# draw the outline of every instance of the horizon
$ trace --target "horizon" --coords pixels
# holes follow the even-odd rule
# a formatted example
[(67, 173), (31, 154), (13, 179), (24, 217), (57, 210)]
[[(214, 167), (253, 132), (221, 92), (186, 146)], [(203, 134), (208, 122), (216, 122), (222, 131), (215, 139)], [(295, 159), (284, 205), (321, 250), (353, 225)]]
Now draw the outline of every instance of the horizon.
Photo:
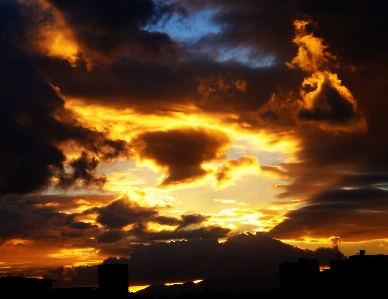
[[(324, 261), (338, 249), (346, 256), (355, 255), (361, 248), (369, 254), (388, 254), (388, 139), (385, 130), (388, 126), (388, 87), (387, 83), (388, 43), (387, 12), (380, 1), (339, 1), (278, 0), (274, 1), (104, 0), (94, 2), (57, 0), (0, 0), (0, 256), (0, 272), (11, 271), (33, 276), (51, 275), (67, 286), (77, 286), (90, 281), (95, 265), (113, 259), (129, 258), (134, 284), (149, 285), (155, 281), (171, 283), (243, 272), (261, 274), (249, 267), (260, 265), (254, 254), (272, 255), (267, 260), (259, 258), (264, 268), (303, 253), (309, 256), (319, 256)], [(193, 259), (204, 259), (195, 265)]]

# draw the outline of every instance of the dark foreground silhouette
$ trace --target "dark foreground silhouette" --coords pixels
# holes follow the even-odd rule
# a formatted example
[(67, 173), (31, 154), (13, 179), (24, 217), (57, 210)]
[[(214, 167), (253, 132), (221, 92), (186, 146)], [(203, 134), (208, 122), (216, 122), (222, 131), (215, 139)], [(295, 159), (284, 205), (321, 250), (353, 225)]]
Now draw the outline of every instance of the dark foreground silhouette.
[(307, 298), (311, 299), (316, 297), (318, 298), (328, 296), (332, 298), (385, 298), (387, 293), (388, 292), (380, 290), (379, 292), (366, 293), (349, 290), (344, 290), (342, 291), (334, 288), (325, 290), (313, 287), (307, 287), (299, 292), (288, 293), (284, 292), (280, 289), (266, 290), (260, 293), (241, 294), (220, 292), (210, 289), (206, 289), (192, 293), (186, 293), (184, 292), (169, 296), (163, 295), (157, 295), (153, 296), (149, 295), (141, 295), (136, 293), (118, 294), (100, 292), (97, 290), (77, 288), (73, 289), (53, 289), (51, 299), (71, 299), (75, 298), (92, 299), (171, 299), (175, 299), (180, 298), (185, 299), (189, 298), (198, 299), (261, 299), (284, 298)]
[(296, 263), (287, 262), (278, 264), (280, 288), (276, 289), (257, 289), (252, 292), (252, 281), (258, 281), (257, 285), (261, 285), (258, 277), (252, 276), (227, 275), (216, 279), (207, 279), (199, 283), (189, 282), (173, 285), (155, 284), (135, 293), (128, 293), (128, 265), (113, 264), (105, 265), (99, 268), (98, 287), (58, 288), (52, 288), (53, 280), (10, 276), (0, 276), (0, 299), (71, 299), (75, 298), (92, 299), (104, 299), (169, 298), (222, 298), (226, 299), (243, 298), (312, 298), (325, 296), (337, 298), (383, 298), (388, 294), (388, 255), (366, 255), (363, 249), (358, 254), (346, 258), (338, 256), (338, 259), (330, 261), (330, 269), (321, 272), (318, 260), (309, 258), (299, 258)]
[[(60, 288), (54, 288), (49, 290), (49, 292), (44, 292), (33, 290), (28, 291), (20, 289), (13, 292), (4, 292), (0, 288), (0, 299), (73, 299), (77, 298), (88, 299), (173, 299), (181, 298), (206, 299), (255, 299), (286, 298), (312, 298), (326, 296), (333, 298), (384, 298), (388, 291), (388, 287), (387, 289), (375, 291), (371, 290), (360, 291), (359, 289), (339, 289), (332, 286), (326, 286), (325, 290), (321, 286), (313, 285), (307, 285), (307, 286), (286, 291), (279, 289), (264, 290), (257, 293), (230, 293), (218, 291), (208, 288), (192, 292), (187, 292), (187, 286), (181, 285), (170, 286), (162, 285), (153, 285), (139, 293), (118, 293), (101, 290), (96, 287)], [(156, 294), (151, 295), (152, 291)]]

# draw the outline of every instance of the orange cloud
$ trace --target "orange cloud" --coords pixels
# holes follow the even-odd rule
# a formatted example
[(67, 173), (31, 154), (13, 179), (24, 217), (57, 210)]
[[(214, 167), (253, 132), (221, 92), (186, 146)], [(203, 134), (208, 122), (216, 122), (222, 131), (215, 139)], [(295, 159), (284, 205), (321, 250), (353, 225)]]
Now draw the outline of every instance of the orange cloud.
[(294, 57), (290, 63), (285, 64), (291, 68), (297, 67), (312, 74), (328, 64), (330, 60), (335, 60), (336, 56), (325, 50), (329, 47), (324, 45), (322, 39), (316, 37), (312, 34), (308, 34), (307, 27), (310, 23), (309, 21), (301, 20), (297, 20), (294, 22), (295, 32), (295, 37), (292, 41), (299, 46), (298, 53), (296, 57)]
[(31, 0), (23, 2), (24, 5), (25, 13), (28, 14), (30, 9), (34, 9), (38, 26), (31, 28), (28, 34), (29, 42), (32, 43), (34, 49), (48, 56), (61, 58), (69, 61), (72, 66), (76, 66), (76, 62), (81, 51), (73, 35), (71, 28), (66, 23), (61, 13), (47, 2), (43, 0)]
[(217, 170), (215, 174), (216, 184), (217, 189), (225, 187), (231, 184), (233, 180), (233, 176), (235, 176), (239, 172), (246, 172), (253, 171), (257, 173), (259, 172), (259, 162), (257, 157), (249, 156), (243, 156), (239, 159), (230, 159), (224, 162)]
[(299, 119), (303, 121), (313, 121), (317, 122), (320, 128), (324, 130), (337, 132), (339, 131), (350, 132), (365, 131), (367, 127), (366, 121), (362, 114), (358, 111), (356, 101), (348, 89), (342, 85), (336, 74), (333, 74), (327, 71), (321, 72), (317, 71), (310, 77), (305, 79), (302, 84), (303, 88), (314, 89), (311, 91), (300, 90), (303, 101), (298, 112)]
[(328, 46), (323, 44), (323, 40), (314, 36), (306, 31), (310, 21), (298, 20), (294, 22), (295, 32), (295, 37), (293, 42), (299, 46), (298, 55), (294, 57), (290, 63), (285, 63), (291, 68), (297, 67), (311, 74), (311, 76), (303, 80), (301, 92), (302, 102), (297, 116), (299, 120), (318, 124), (321, 129), (334, 132), (354, 132), (365, 131), (367, 126), (364, 117), (357, 109), (357, 103), (350, 91), (346, 87), (342, 85), (337, 75), (330, 72), (329, 67), (331, 61), (335, 61), (338, 58), (326, 50)]

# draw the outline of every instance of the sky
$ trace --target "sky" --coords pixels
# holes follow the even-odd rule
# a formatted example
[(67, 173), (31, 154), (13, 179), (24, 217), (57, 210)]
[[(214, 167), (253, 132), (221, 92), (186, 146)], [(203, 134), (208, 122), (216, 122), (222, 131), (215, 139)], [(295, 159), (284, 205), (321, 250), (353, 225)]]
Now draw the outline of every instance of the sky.
[(86, 285), (93, 282), (97, 263), (122, 261), (129, 264), (131, 286), (221, 277), (224, 273), (237, 285), (236, 274), (267, 277), (256, 268), (271, 269), (281, 262), (306, 255), (327, 263), (339, 248), (347, 256), (364, 249), (370, 254), (388, 254), (388, 117), (388, 23), (384, 1), (232, 0), (114, 0), (0, 0), (0, 271), (52, 276), (61, 285)]

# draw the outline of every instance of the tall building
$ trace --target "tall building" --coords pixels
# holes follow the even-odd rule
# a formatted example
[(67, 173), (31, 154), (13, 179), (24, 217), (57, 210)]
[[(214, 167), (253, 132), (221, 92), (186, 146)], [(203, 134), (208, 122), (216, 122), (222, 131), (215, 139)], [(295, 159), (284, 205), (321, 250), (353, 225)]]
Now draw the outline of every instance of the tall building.
[(98, 288), (103, 291), (113, 293), (127, 293), (129, 286), (128, 264), (99, 264), (98, 267)]
[(319, 266), (319, 262), (315, 259), (303, 258), (299, 258), (297, 263), (292, 263), (288, 262), (279, 264), (280, 284), (280, 288), (286, 292), (295, 291), (302, 291), (308, 288), (310, 288), (317, 285), (318, 280), (318, 276), (320, 271)]
[(360, 250), (359, 254), (351, 256), (346, 260), (331, 260), (330, 263), (331, 281), (337, 288), (353, 290), (357, 290), (368, 293), (378, 291), (388, 290), (388, 255), (378, 254), (380, 255), (366, 255), (364, 250)]

